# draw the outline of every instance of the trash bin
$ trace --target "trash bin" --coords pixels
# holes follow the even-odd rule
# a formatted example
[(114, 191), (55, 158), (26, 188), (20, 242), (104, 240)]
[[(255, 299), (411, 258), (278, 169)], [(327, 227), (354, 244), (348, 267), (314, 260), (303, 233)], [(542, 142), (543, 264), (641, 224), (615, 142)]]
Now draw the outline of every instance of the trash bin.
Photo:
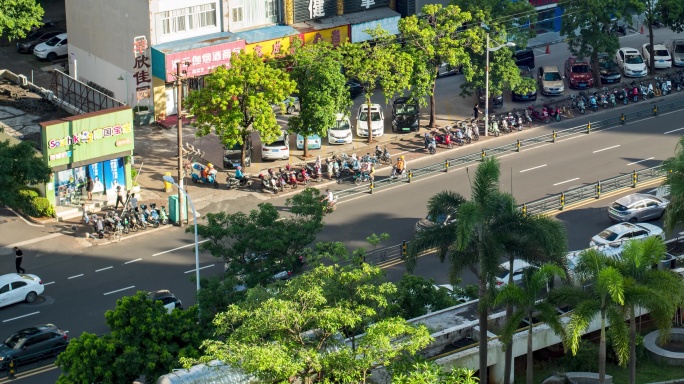
[(659, 262), (657, 269), (660, 270), (667, 270), (674, 269), (675, 265), (675, 257), (669, 254), (666, 254), (664, 258)]
[[(164, 189), (166, 193), (168, 193), (172, 191), (172, 188), (173, 184), (165, 180), (164, 181)], [(166, 176), (172, 177), (172, 176), (171, 172), (167, 172), (163, 175)]]

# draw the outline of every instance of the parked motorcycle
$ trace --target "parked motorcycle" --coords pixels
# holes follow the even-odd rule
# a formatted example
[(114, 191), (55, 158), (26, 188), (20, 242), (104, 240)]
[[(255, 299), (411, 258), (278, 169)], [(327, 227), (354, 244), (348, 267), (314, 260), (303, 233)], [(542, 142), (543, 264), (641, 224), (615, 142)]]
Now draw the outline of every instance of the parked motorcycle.
[(544, 106), (541, 111), (536, 111), (533, 106), (529, 106), (527, 109), (532, 118), (536, 119), (537, 120), (542, 121), (545, 123), (549, 123), (550, 121), (550, 117), (548, 111)]
[[(192, 170), (191, 176), (193, 183), (203, 183), (211, 185), (215, 188), (219, 188), (219, 184), (216, 179), (217, 173), (216, 169), (211, 166), (211, 164), (205, 165), (198, 163), (193, 163), (189, 166)], [(205, 174), (205, 169), (210, 168), (206, 172), (206, 176)]]
[(156, 209), (156, 203), (151, 203), (150, 205), (150, 209), (155, 212), (161, 225), (167, 225), (169, 221), (168, 217), (165, 210), (165, 206), (162, 205), (160, 209)]
[(267, 192), (269, 192), (273, 194), (277, 194), (279, 189), (276, 184), (276, 180), (275, 179), (270, 177), (266, 177), (263, 173), (259, 173), (258, 177), (261, 181), (261, 185), (262, 191)]
[(227, 189), (231, 189), (235, 187), (247, 187), (251, 186), (252, 182), (249, 178), (249, 174), (243, 174), (243, 178), (238, 179), (233, 176), (235, 175), (228, 172), (228, 175), (226, 179)]
[(443, 135), (438, 134), (434, 132), (432, 134), (436, 144), (443, 145), (450, 149), (453, 148), (453, 144), (451, 140), (451, 136), (448, 133)]
[(544, 107), (547, 111), (550, 117), (554, 119), (554, 120), (558, 122), (561, 121), (561, 113), (560, 108), (558, 105), (554, 108), (550, 106), (545, 104)]

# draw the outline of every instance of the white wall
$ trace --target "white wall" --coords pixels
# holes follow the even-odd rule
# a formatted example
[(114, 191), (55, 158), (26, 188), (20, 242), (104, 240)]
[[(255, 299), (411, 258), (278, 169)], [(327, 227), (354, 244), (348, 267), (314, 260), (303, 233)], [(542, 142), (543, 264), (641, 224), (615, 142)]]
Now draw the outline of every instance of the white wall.
[[(198, 36), (206, 35), (214, 33), (221, 32), (221, 0), (151, 0), (149, 3), (149, 11), (150, 25), (151, 45), (161, 44), (167, 42), (176, 41)], [(216, 11), (216, 26), (169, 35), (162, 35), (160, 21), (156, 15), (161, 12), (174, 10), (199, 5), (209, 4), (214, 2)]]
[[(77, 72), (75, 77), (80, 81), (85, 83), (92, 81), (114, 93), (114, 98), (128, 105), (135, 105), (135, 87), (136, 83), (131, 72), (127, 73), (126, 69), (120, 67), (70, 44), (69, 45), (69, 53), (75, 53), (76, 59), (76, 66), (70, 64), (70, 74), (73, 78), (75, 68)], [(128, 80), (118, 80), (119, 75)], [(128, 96), (126, 87), (128, 82)]]

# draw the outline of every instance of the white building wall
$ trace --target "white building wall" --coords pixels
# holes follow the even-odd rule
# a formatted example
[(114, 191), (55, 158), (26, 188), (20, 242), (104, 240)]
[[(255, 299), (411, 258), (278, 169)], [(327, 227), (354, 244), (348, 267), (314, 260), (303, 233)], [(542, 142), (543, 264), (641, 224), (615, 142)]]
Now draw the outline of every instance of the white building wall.
[[(221, 32), (221, 0), (150, 0), (149, 5), (150, 25), (152, 38), (151, 39), (151, 45), (155, 45), (214, 33)], [(167, 11), (172, 11), (195, 6), (205, 5), (208, 4), (214, 4), (216, 13), (214, 26), (166, 35), (162, 33), (161, 13)]]

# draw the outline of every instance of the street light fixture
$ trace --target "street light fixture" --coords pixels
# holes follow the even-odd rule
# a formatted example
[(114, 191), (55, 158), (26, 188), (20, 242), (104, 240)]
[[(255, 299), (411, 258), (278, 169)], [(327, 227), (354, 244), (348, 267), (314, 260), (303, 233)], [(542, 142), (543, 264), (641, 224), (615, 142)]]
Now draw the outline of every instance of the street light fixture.
[(125, 104), (128, 105), (129, 105), (129, 97), (128, 78), (128, 72), (125, 72), (125, 73), (119, 76), (118, 79), (118, 80), (123, 81), (125, 81), (126, 89), (126, 97)]
[(489, 113), (488, 109), (489, 105), (489, 53), (494, 52), (504, 47), (515, 47), (515, 43), (510, 42), (500, 45), (496, 47), (490, 48), (490, 36), (488, 32), (486, 35), (486, 79), (485, 102), (484, 122), (485, 124), (485, 136), (488, 136), (488, 131), (489, 119), (488, 117)]
[[(171, 183), (178, 188), (178, 190), (184, 194), (191, 208), (193, 213), (194, 225), (194, 237), (195, 247), (196, 279), (196, 289), (199, 294), (200, 288), (199, 249), (198, 246), (198, 228), (196, 211), (194, 205), (192, 201), (184, 189), (178, 185), (175, 181), (171, 176), (166, 175), (162, 177), (164, 181)], [(181, 208), (179, 203), (179, 212)], [(197, 299), (199, 302), (199, 295)]]

